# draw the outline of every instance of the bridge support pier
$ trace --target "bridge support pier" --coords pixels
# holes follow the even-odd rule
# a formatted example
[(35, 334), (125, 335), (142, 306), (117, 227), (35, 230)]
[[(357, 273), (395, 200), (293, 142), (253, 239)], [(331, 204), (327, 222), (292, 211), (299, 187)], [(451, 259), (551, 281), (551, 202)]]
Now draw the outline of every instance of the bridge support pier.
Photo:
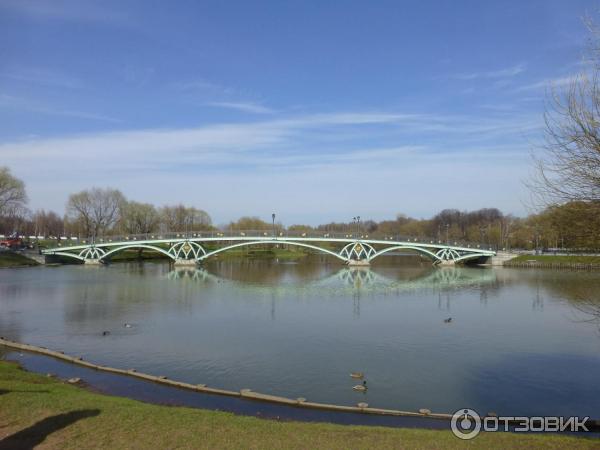
[(174, 261), (174, 266), (183, 267), (196, 267), (197, 263), (198, 262), (194, 259), (190, 259), (178, 258)]
[(455, 266), (456, 264), (454, 260), (444, 260), (439, 263), (440, 266)]
[(85, 265), (99, 265), (103, 263), (98, 259), (85, 259), (84, 262)]
[(351, 267), (363, 267), (370, 266), (370, 262), (369, 261), (365, 259), (356, 260), (350, 259), (352, 260), (348, 260), (347, 265)]

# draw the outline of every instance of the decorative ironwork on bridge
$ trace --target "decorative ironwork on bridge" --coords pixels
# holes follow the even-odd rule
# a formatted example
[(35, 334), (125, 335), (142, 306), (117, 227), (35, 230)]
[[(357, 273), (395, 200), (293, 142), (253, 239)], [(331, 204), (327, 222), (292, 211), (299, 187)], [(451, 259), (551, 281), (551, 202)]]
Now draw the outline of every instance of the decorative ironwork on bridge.
[(78, 245), (64, 246), (44, 250), (43, 254), (49, 256), (53, 255), (77, 259), (89, 264), (95, 264), (107, 261), (116, 253), (131, 249), (148, 250), (160, 253), (172, 259), (177, 264), (195, 264), (223, 252), (236, 248), (270, 244), (295, 246), (330, 255), (349, 264), (367, 265), (377, 257), (396, 251), (410, 250), (430, 258), (434, 264), (451, 264), (473, 259), (494, 256), (495, 252), (472, 246), (455, 246), (432, 241), (419, 242), (415, 239), (404, 239), (389, 237), (377, 238), (362, 236), (327, 233), (310, 235), (306, 233), (295, 235), (282, 233), (270, 236), (263, 231), (259, 232), (241, 231), (234, 233), (207, 233), (127, 236), (119, 238), (108, 238), (93, 242), (85, 241)]

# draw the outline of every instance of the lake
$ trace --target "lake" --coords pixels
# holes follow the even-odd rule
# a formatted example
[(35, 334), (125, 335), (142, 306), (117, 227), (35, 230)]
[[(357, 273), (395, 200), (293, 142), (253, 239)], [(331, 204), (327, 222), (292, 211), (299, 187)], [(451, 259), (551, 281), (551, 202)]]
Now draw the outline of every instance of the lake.
[[(129, 368), (182, 381), (235, 390), (250, 388), (259, 392), (347, 405), (364, 401), (375, 407), (451, 413), (460, 408), (472, 408), (481, 413), (492, 411), (504, 415), (600, 415), (600, 274), (592, 272), (489, 268), (435, 268), (418, 258), (384, 257), (369, 269), (350, 269), (327, 257), (311, 256), (298, 262), (270, 260), (229, 259), (209, 261), (201, 269), (173, 269), (167, 262), (117, 263), (104, 267), (66, 266), (0, 270), (0, 335), (18, 341), (50, 348), (100, 364), (121, 368)], [(348, 375), (354, 371), (364, 372), (369, 388), (365, 394), (351, 389), (358, 381)]]

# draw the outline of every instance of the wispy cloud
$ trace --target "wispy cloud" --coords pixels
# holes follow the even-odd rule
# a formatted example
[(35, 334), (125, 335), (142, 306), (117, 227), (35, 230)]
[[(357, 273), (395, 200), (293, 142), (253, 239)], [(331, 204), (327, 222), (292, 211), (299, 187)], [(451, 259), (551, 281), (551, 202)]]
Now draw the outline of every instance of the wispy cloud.
[(460, 80), (490, 79), (499, 78), (506, 78), (513, 77), (520, 74), (525, 71), (526, 67), (525, 63), (521, 63), (516, 65), (505, 68), (495, 70), (485, 71), (481, 71), (457, 74), (451, 77)]
[(12, 67), (0, 70), (0, 77), (21, 82), (37, 84), (45, 86), (50, 86), (69, 89), (81, 89), (84, 85), (82, 80), (62, 72), (51, 69), (35, 67)]
[(116, 10), (113, 7), (109, 8), (104, 5), (83, 0), (55, 0), (51, 1), (43, 0), (0, 0), (0, 10), (4, 10), (24, 15), (35, 18), (61, 20), (83, 22), (100, 22), (112, 24), (125, 25), (129, 23), (127, 16), (123, 13)]
[(74, 117), (84, 119), (116, 123), (122, 122), (119, 120), (108, 116), (91, 113), (83, 111), (65, 109), (53, 107), (35, 102), (22, 98), (4, 94), (0, 94), (0, 108), (6, 108), (10, 109), (28, 111), (41, 114), (57, 116)]
[(184, 81), (177, 81), (169, 83), (167, 87), (175, 91), (185, 93), (212, 93), (224, 95), (230, 95), (235, 93), (234, 89), (230, 87), (201, 78)]
[[(510, 176), (519, 177), (517, 167), (528, 160), (527, 144), (521, 134), (537, 126), (531, 118), (509, 115), (499, 117), (453, 116), (365, 111), (314, 114), (245, 123), (224, 123), (192, 128), (135, 130), (49, 138), (30, 138), (0, 144), (3, 163), (15, 168), (28, 167), (23, 174), (32, 198), (38, 203), (61, 210), (69, 193), (94, 185), (110, 185), (121, 189), (132, 198), (154, 202), (187, 201), (207, 209), (219, 220), (228, 220), (240, 214), (258, 214), (266, 203), (289, 215), (301, 210), (303, 214), (318, 214), (315, 205), (333, 215), (360, 205), (366, 212), (395, 214), (400, 207), (407, 213), (423, 214), (424, 203), (427, 209), (455, 204), (460, 197), (462, 207), (486, 206), (485, 196), (492, 196), (496, 206), (514, 205), (515, 189), (506, 189)], [(201, 195), (220, 185), (228, 187), (217, 196)], [(348, 188), (361, 179), (361, 188), (348, 196)], [(398, 204), (397, 192), (411, 192)], [(288, 198), (297, 199), (292, 206)]]
[(532, 83), (517, 87), (515, 90), (516, 92), (529, 91), (549, 89), (556, 88), (564, 87), (569, 85), (576, 81), (578, 77), (577, 75), (571, 75), (567, 76), (554, 78), (546, 78), (533, 83)]
[(272, 114), (276, 112), (275, 110), (260, 104), (249, 102), (234, 102), (216, 101), (214, 102), (207, 102), (206, 105), (216, 107), (236, 110), (238, 111), (256, 114)]

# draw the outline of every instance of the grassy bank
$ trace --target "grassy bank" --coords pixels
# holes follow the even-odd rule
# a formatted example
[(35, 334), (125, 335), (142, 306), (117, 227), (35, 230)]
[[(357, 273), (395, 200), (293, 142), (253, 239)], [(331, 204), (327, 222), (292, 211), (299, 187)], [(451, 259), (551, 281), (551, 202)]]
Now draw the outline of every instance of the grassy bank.
[(26, 448), (40, 444), (40, 448), (270, 448), (461, 448), (467, 446), (474, 448), (598, 448), (598, 441), (564, 436), (498, 433), (482, 435), (469, 442), (460, 441), (447, 431), (400, 429), (273, 421), (197, 409), (151, 405), (132, 400), (97, 394), (52, 378), (26, 372), (11, 363), (0, 361), (0, 448)]
[(600, 269), (600, 256), (574, 255), (521, 255), (504, 263), (505, 267), (532, 267), (564, 269), (583, 269), (596, 270)]
[(296, 260), (305, 257), (308, 253), (301, 250), (288, 249), (284, 248), (265, 248), (244, 247), (230, 250), (218, 254), (218, 259), (238, 258), (242, 257), (255, 258), (269, 259)]
[(519, 255), (519, 256), (510, 260), (510, 262), (528, 262), (533, 261), (543, 263), (562, 263), (585, 264), (600, 264), (600, 256), (574, 255)]
[(34, 266), (39, 264), (37, 262), (24, 256), (20, 254), (9, 251), (2, 251), (0, 254), (0, 268), (19, 267)]

